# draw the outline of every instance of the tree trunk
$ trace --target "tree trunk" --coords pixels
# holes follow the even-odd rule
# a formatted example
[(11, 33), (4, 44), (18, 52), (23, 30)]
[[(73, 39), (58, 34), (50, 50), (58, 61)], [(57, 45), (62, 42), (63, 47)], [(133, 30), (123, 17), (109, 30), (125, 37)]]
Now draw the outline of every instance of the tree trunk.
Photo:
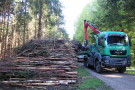
[(38, 34), (38, 40), (41, 40), (42, 36), (42, 8), (43, 8), (42, 4), (42, 0), (39, 0), (39, 7), (40, 5), (39, 14), (39, 21)]
[(13, 54), (13, 48), (15, 47), (15, 43), (16, 37), (15, 39), (16, 35), (16, 27), (15, 23), (12, 27), (11, 36), (11, 51), (10, 49), (12, 56)]
[(8, 41), (8, 37), (9, 27), (9, 23), (10, 19), (9, 21), (10, 13), (10, 2), (8, 5), (8, 15), (7, 22), (6, 29), (5, 42), (4, 48), (5, 47), (4, 51), (5, 49), (4, 53), (4, 57), (5, 57), (7, 52), (6, 52), (8, 48), (7, 49)]
[(4, 53), (4, 48), (5, 36), (5, 30), (6, 22), (5, 24), (6, 20), (6, 17), (4, 13), (5, 13), (5, 9), (3, 7), (2, 16), (2, 25), (3, 23), (2, 28), (2, 37), (1, 50), (1, 56), (3, 59)]
[(35, 22), (35, 32), (34, 39), (37, 39), (37, 29), (36, 20)]
[(27, 28), (27, 34), (26, 32), (27, 36), (26, 39), (27, 41), (26, 42), (30, 41), (29, 40), (29, 30)]
[(26, 42), (26, 12), (27, 0), (25, 0), (25, 2), (22, 1), (22, 6), (24, 6), (24, 11), (25, 9), (24, 14), (25, 12), (24, 16), (23, 21), (24, 19), (24, 26), (23, 39), (23, 44), (27, 43)]

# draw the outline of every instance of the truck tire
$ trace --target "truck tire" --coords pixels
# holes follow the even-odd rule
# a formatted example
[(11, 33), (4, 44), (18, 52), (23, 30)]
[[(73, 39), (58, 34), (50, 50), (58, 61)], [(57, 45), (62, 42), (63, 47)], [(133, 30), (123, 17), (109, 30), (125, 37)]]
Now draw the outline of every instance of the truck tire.
[(88, 58), (84, 58), (84, 66), (88, 68), (89, 66), (88, 62)]
[(98, 61), (96, 61), (96, 64), (95, 69), (97, 73), (101, 73), (102, 71), (101, 63)]
[(126, 71), (126, 67), (121, 67), (123, 68), (117, 68), (118, 72), (120, 73), (124, 73)]

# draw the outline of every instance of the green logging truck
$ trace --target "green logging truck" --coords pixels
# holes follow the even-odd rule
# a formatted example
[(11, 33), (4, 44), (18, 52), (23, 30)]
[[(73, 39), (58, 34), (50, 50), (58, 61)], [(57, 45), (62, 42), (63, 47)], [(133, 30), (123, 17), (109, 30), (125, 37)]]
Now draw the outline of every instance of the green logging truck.
[[(117, 71), (121, 73), (124, 73), (126, 71), (126, 67), (129, 67), (131, 65), (130, 52), (130, 48), (131, 44), (129, 39), (126, 33), (117, 31), (107, 31), (101, 32), (91, 24), (87, 24), (85, 20), (84, 22), (85, 39), (85, 46), (88, 46), (88, 36), (85, 35), (89, 35), (87, 33), (87, 27), (90, 27), (96, 34), (94, 36), (95, 42), (93, 44), (89, 45), (89, 50), (88, 48), (85, 52), (84, 62), (84, 66), (89, 67), (89, 66), (93, 66), (98, 73), (102, 72), (104, 68), (116, 68)], [(87, 51), (87, 56), (86, 54)]]

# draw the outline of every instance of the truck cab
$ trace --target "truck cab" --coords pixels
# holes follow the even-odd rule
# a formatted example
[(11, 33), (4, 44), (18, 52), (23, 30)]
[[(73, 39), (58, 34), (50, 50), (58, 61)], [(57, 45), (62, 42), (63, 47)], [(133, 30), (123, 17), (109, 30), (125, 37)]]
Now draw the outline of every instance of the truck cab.
[(84, 60), (84, 65), (88, 67), (89, 66), (93, 66), (97, 72), (101, 72), (103, 69), (104, 68), (116, 68), (117, 71), (121, 73), (124, 73), (126, 71), (126, 67), (129, 67), (131, 65), (130, 52), (130, 44), (127, 34), (123, 32), (113, 31), (104, 31), (99, 33), (94, 36), (95, 38), (95, 44), (91, 44), (89, 49), (88, 50), (88, 55)]

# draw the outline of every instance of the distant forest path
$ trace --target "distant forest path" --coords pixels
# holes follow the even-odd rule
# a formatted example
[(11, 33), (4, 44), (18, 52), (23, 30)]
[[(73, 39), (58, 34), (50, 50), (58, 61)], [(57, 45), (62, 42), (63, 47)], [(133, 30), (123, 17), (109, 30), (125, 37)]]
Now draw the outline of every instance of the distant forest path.
[[(125, 74), (121, 74), (117, 72), (113, 71), (107, 71), (109, 70), (102, 72), (104, 73), (99, 74), (97, 73), (92, 69), (86, 68), (84, 67), (91, 75), (96, 77), (100, 79), (108, 85), (110, 86), (115, 90), (135, 90), (135, 75), (126, 74), (125, 72)], [(83, 66), (83, 64), (81, 63), (78, 64), (81, 66)]]

